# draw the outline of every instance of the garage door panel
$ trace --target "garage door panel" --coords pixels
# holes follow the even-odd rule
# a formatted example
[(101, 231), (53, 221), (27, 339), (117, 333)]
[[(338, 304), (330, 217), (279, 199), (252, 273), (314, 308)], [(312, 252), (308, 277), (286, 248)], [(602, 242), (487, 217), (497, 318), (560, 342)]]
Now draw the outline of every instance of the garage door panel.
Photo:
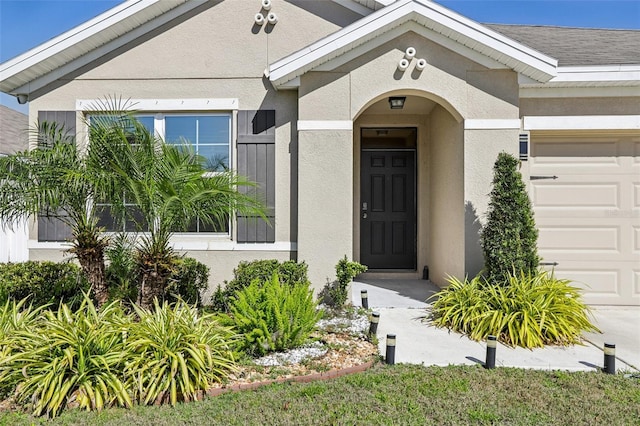
[(539, 232), (539, 238), (538, 243), (540, 247), (544, 247), (545, 251), (551, 253), (555, 251), (568, 252), (574, 252), (600, 254), (612, 254), (617, 255), (621, 253), (620, 240), (620, 231), (618, 227), (607, 227), (603, 226), (597, 227), (565, 226), (546, 226), (538, 228)]
[(608, 183), (604, 182), (595, 183), (587, 182), (564, 182), (555, 184), (533, 184), (533, 202), (538, 209), (551, 208), (604, 208), (613, 209), (620, 208), (620, 185), (612, 182)]
[(538, 244), (540, 256), (547, 262), (557, 264), (555, 270), (558, 276), (572, 280), (585, 289), (585, 301), (591, 304), (640, 305), (640, 139), (626, 137), (596, 140), (583, 137), (568, 137), (532, 141), (530, 169), (530, 192), (539, 234)]
[(640, 271), (636, 271), (635, 277), (628, 273), (629, 265), (622, 262), (608, 262), (607, 266), (595, 265), (591, 262), (579, 261), (565, 261), (554, 268), (555, 277), (571, 280), (573, 286), (582, 289), (585, 302), (589, 304), (630, 305), (640, 305)]

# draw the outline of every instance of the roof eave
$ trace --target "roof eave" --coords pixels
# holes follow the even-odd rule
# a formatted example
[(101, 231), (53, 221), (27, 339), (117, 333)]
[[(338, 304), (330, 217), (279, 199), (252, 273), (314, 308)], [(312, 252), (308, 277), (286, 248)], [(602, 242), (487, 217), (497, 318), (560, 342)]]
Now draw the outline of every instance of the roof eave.
[[(26, 89), (33, 91), (39, 88), (33, 82), (75, 61), (88, 53), (113, 42), (125, 34), (135, 30), (172, 10), (180, 8), (184, 9), (188, 0), (175, 0), (171, 2), (160, 0), (129, 0), (96, 17), (0, 65), (0, 91), (14, 95), (22, 92)], [(195, 0), (189, 3), (188, 10), (196, 7), (205, 0)]]
[(365, 43), (380, 34), (400, 25), (405, 22), (413, 20), (462, 44), (472, 41), (475, 50), (539, 82), (546, 82), (556, 76), (557, 60), (523, 45), (456, 13), (427, 0), (402, 0), (374, 13), (347, 27), (312, 44), (297, 52), (271, 64), (266, 72), (275, 87), (280, 87), (299, 77), (306, 72), (329, 60)]

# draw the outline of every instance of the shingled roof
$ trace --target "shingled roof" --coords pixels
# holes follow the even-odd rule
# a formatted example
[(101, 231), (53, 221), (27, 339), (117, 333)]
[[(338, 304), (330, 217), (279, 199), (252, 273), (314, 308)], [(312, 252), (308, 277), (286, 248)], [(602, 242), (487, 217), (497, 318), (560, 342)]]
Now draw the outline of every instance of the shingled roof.
[(636, 30), (576, 28), (547, 26), (510, 25), (497, 24), (483, 24), (486, 26), (532, 48), (557, 59), (559, 66), (627, 65), (640, 64), (640, 31)]

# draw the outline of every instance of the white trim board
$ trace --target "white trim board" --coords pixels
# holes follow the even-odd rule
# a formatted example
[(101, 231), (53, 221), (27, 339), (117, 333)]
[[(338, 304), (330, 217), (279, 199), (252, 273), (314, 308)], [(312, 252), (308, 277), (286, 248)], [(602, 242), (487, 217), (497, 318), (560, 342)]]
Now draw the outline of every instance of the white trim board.
[[(204, 98), (202, 99), (129, 99), (125, 101), (125, 109), (133, 111), (151, 111), (155, 112), (172, 111), (229, 111), (238, 110), (239, 106), (239, 102), (238, 98)], [(96, 111), (100, 111), (101, 107), (105, 105), (105, 100), (76, 100), (76, 110), (85, 112)]]
[(640, 130), (640, 115), (624, 115), (606, 116), (601, 116), (525, 116), (523, 119), (523, 129), (528, 131), (557, 130)]
[(465, 119), (464, 122), (464, 129), (467, 130), (520, 130), (521, 126), (521, 119)]
[(317, 130), (353, 130), (353, 122), (350, 120), (299, 120), (297, 123), (297, 127), (298, 131)]

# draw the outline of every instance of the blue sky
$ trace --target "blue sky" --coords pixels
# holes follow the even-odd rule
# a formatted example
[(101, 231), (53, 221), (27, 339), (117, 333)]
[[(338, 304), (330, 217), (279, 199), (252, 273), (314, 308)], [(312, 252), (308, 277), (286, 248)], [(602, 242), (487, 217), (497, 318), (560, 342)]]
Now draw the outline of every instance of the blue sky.
[[(640, 29), (640, 0), (600, 0), (594, 1), (570, 0), (440, 0), (440, 4), (479, 22), (492, 23), (529, 24), (607, 28)], [(122, 0), (0, 0), (0, 62), (4, 62), (82, 23), (119, 4)], [(18, 105), (16, 99), (2, 93), (0, 103), (23, 112), (27, 112), (27, 105)]]

